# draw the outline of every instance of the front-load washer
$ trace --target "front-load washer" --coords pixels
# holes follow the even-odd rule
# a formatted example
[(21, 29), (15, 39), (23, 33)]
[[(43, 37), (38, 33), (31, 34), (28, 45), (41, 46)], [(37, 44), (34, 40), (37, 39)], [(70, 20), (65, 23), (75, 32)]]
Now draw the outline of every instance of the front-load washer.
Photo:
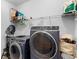
[[(29, 38), (30, 40), (29, 36), (16, 36), (14, 41), (12, 41), (12, 43), (10, 45), (9, 52), (10, 54), (10, 58), (13, 59), (29, 59), (30, 57), (31, 56), (27, 53), (31, 53), (29, 51), (30, 51), (29, 48), (29, 44), (28, 46), (29, 42)], [(26, 48), (27, 48), (27, 49), (26, 50)], [(28, 57), (27, 58), (27, 56), (28, 56)], [(27, 51), (28, 51), (28, 52), (27, 52)]]
[(31, 59), (61, 59), (59, 48), (59, 26), (35, 26), (31, 28), (30, 35), (30, 47), (31, 49), (30, 48), (31, 52)]

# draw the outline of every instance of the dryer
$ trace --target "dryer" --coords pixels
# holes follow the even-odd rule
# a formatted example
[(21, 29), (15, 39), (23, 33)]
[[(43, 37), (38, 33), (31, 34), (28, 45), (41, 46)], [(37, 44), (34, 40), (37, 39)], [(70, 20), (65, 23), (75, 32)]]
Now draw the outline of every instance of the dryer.
[[(30, 59), (30, 54), (27, 54), (30, 53), (29, 46), (29, 38), (30, 40), (29, 36), (17, 36), (16, 35), (15, 40), (14, 39), (10, 45), (9, 49), (10, 57), (12, 59)], [(27, 48), (27, 49), (26, 50), (26, 48)], [(27, 52), (27, 51), (28, 51), (29, 52)]]
[(30, 35), (30, 47), (31, 49), (30, 48), (31, 52), (31, 59), (61, 59), (59, 48), (59, 26), (35, 26), (31, 28)]

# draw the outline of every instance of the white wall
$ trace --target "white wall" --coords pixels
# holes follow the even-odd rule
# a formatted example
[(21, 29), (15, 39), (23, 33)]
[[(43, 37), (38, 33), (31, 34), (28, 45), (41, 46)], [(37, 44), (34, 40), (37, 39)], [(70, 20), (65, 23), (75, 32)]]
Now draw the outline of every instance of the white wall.
[(24, 11), (24, 13), (27, 17), (32, 16), (34, 18), (40, 17), (43, 16), (41, 17), (45, 16), (56, 15), (61, 15), (63, 12), (62, 13), (63, 9), (63, 0), (57, 1), (59, 0), (29, 0), (29, 1), (17, 7), (19, 7), (19, 11), (20, 9), (23, 13)]
[[(18, 10), (19, 10), (24, 13), (27, 18), (31, 17), (30, 16), (34, 18), (44, 17), (49, 16), (58, 15), (62, 15), (63, 13), (63, 0), (57, 1), (59, 0), (28, 0), (30, 1), (26, 2), (23, 4), (19, 6), (18, 5)], [(51, 19), (51, 24), (54, 25), (59, 25), (60, 27), (60, 31), (61, 35), (63, 33), (68, 33), (73, 35), (74, 37), (75, 35), (75, 22), (74, 17), (56, 17)], [(43, 25), (50, 25), (50, 23), (49, 19), (45, 18), (47, 19), (42, 19), (34, 20), (30, 21), (34, 24), (32, 25), (40, 25), (38, 24)], [(23, 34), (30, 34), (28, 32), (30, 31), (27, 31), (27, 28), (23, 29), (18, 29), (17, 27), (16, 35)]]
[(10, 8), (16, 7), (14, 6), (6, 1), (7, 0), (2, 0), (1, 3), (1, 27), (2, 25), (1, 30), (1, 54), (3, 50), (3, 48), (5, 48), (6, 39), (5, 38), (5, 32), (6, 28), (10, 25), (10, 20), (9, 16), (10, 18), (9, 13), (10, 15), (9, 11), (10, 13)]

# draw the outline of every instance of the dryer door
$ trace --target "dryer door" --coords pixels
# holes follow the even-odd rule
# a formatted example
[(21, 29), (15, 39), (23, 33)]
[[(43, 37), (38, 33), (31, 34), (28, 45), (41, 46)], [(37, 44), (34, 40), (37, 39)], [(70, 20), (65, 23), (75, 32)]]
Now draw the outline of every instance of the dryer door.
[(53, 36), (52, 37), (49, 33), (45, 32), (41, 31), (43, 32), (35, 32), (31, 37), (30, 43), (32, 48), (33, 51), (34, 49), (34, 51), (38, 56), (43, 57), (54, 57), (56, 55), (57, 49), (57, 44)]
[(19, 44), (15, 42), (13, 42), (10, 46), (9, 50), (10, 54), (10, 58), (13, 59), (22, 59), (22, 53), (21, 48)]

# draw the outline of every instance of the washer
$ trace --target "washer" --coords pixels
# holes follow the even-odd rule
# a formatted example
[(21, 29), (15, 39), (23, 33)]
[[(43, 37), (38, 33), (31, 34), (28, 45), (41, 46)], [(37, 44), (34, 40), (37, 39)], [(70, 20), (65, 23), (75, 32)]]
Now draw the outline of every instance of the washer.
[(57, 26), (35, 26), (31, 28), (30, 35), (30, 41), (31, 55), (31, 59), (61, 59), (60, 55), (59, 46), (59, 27)]
[[(30, 59), (30, 54), (27, 54), (30, 53), (29, 42), (29, 38), (30, 40), (29, 36), (16, 36), (14, 41), (11, 42), (13, 43), (11, 43), (9, 48), (10, 58), (13, 59)], [(27, 49), (26, 50), (26, 48), (27, 48)], [(29, 52), (27, 52), (27, 51), (28, 51)]]

